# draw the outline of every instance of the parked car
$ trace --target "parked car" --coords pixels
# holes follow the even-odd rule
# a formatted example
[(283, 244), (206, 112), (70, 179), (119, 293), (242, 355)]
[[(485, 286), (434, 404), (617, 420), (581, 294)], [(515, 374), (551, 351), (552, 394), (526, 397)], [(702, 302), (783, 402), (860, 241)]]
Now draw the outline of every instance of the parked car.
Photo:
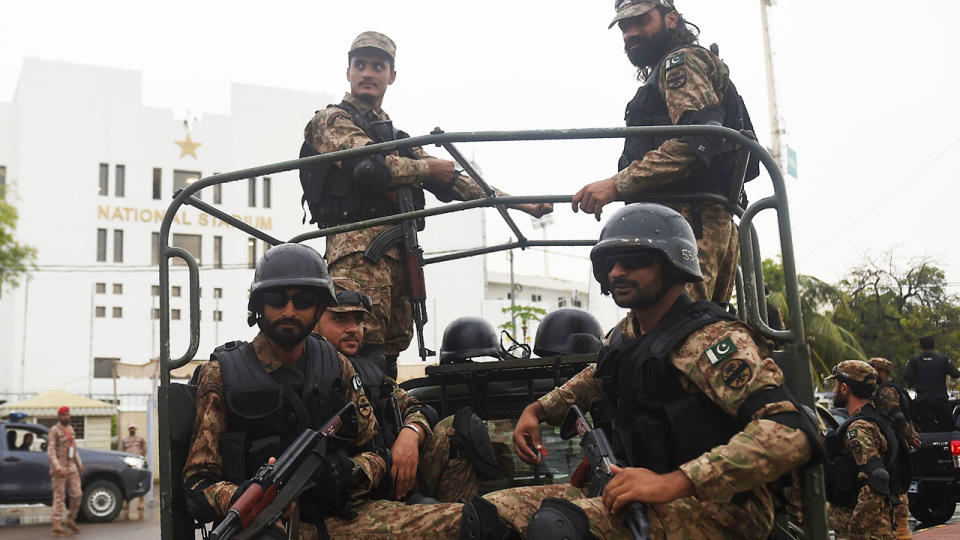
[[(960, 498), (960, 431), (955, 427), (954, 431), (919, 433), (922, 447), (911, 453), (912, 480), (908, 492), (911, 513), (924, 527), (943, 524), (953, 516)], [(953, 401), (955, 426), (960, 414), (960, 407)]]
[[(78, 448), (84, 469), (81, 479), (83, 494), (81, 516), (89, 521), (106, 522), (115, 519), (122, 509), (123, 502), (143, 495), (149, 491), (153, 476), (143, 456), (113, 451)], [(35, 424), (16, 422), (0, 421), (0, 431), (5, 435), (0, 444), (0, 504), (52, 504), (52, 488), (49, 470), (50, 462), (46, 451), (48, 428)], [(28, 433), (33, 435), (33, 442), (29, 441)]]

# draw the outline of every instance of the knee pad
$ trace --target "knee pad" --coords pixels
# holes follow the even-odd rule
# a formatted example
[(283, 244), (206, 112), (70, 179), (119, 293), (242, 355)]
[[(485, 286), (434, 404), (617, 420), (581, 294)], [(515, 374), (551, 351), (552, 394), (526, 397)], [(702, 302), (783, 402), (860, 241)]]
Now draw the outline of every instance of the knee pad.
[(481, 476), (488, 478), (496, 478), (502, 473), (484, 421), (480, 418), (468, 407), (464, 407), (456, 412), (453, 423), (454, 433), (452, 444), (462, 456), (470, 461)]
[(464, 504), (462, 511), (460, 540), (499, 540), (505, 537), (510, 530), (500, 518), (497, 508), (490, 502), (479, 495), (475, 495)]
[(567, 500), (553, 497), (544, 500), (539, 510), (532, 516), (528, 527), (527, 536), (528, 540), (547, 540), (558, 539), (581, 540), (591, 540), (595, 538), (589, 531), (589, 518), (581, 508)]

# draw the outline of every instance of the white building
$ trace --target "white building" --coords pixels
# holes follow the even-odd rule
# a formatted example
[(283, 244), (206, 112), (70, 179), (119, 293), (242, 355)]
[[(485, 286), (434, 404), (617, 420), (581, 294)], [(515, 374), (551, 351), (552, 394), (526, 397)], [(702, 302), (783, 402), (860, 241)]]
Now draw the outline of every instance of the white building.
[[(207, 114), (189, 125), (170, 111), (141, 105), (141, 76), (138, 72), (26, 59), (12, 102), (0, 104), (0, 177), (6, 185), (7, 199), (19, 209), (16, 239), (38, 248), (38, 270), (17, 289), (1, 291), (0, 305), (0, 400), (57, 387), (83, 394), (106, 395), (113, 393), (112, 362), (141, 364), (159, 355), (158, 278), (154, 240), (173, 191), (200, 177), (295, 158), (305, 124), (314, 111), (340, 96), (240, 85), (232, 85), (230, 115)], [(256, 331), (246, 325), (246, 305), (252, 265), (268, 245), (189, 206), (180, 211), (172, 228), (172, 242), (191, 251), (201, 263), (201, 339), (198, 357), (206, 357), (216, 344), (235, 339), (251, 339)], [(455, 317), (471, 314), (487, 317), (495, 326), (510, 318), (502, 313), (510, 276), (487, 271), (487, 257), (477, 257), (427, 267), (429, 322), (425, 333), (428, 348), (438, 350), (444, 326)], [(296, 171), (205, 189), (200, 198), (282, 240), (309, 230), (298, 207), (301, 193)], [(499, 219), (495, 212), (478, 210), (432, 219), (421, 239), (428, 253), (483, 246), (488, 220)], [(532, 294), (532, 304), (554, 309), (564, 296), (569, 307), (599, 294), (583, 261), (583, 282), (516, 276), (519, 304)], [(188, 282), (184, 266), (174, 266), (171, 275), (172, 356), (177, 357), (186, 350), (189, 321)], [(151, 393), (150, 380), (121, 379), (118, 394)], [(606, 311), (592, 309), (608, 327), (618, 315), (608, 302), (594, 302)], [(416, 346), (405, 351), (403, 361), (416, 361)], [(310, 243), (323, 252), (322, 240)]]

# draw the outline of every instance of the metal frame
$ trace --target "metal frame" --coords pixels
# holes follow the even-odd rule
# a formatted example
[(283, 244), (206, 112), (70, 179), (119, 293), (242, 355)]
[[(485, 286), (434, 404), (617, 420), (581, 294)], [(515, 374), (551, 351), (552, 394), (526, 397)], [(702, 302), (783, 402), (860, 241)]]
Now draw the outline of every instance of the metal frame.
[[(322, 164), (410, 147), (432, 145), (443, 146), (466, 171), (477, 180), (486, 194), (484, 198), (332, 227), (295, 236), (287, 242), (300, 242), (333, 234), (477, 208), (495, 207), (517, 237), (514, 242), (463, 251), (427, 259), (425, 265), (499, 251), (534, 246), (589, 246), (597, 242), (590, 239), (538, 241), (525, 238), (505, 210), (506, 206), (519, 203), (570, 203), (571, 196), (524, 196), (498, 197), (452, 144), (459, 142), (488, 142), (620, 138), (652, 135), (674, 137), (695, 135), (724, 137), (757, 156), (769, 173), (775, 193), (743, 209), (722, 196), (706, 193), (669, 197), (649, 197), (650, 202), (676, 202), (709, 201), (722, 204), (740, 218), (741, 267), (748, 270), (738, 277), (738, 299), (747, 319), (762, 335), (780, 342), (795, 356), (797, 365), (808, 368), (795, 370), (797, 376), (786, 382), (802, 403), (813, 406), (813, 376), (810, 367), (810, 354), (805, 342), (802, 318), (792, 316), (790, 329), (778, 331), (767, 326), (758, 238), (752, 224), (755, 216), (762, 210), (775, 209), (777, 216), (788, 305), (791, 313), (800, 314), (800, 302), (785, 184), (781, 171), (771, 156), (756, 140), (726, 127), (701, 126), (674, 126), (444, 133), (438, 130), (432, 134), (307, 157), (205, 177), (178, 192), (168, 207), (161, 226), (158, 250), (160, 298), (160, 386), (158, 390), (159, 406), (161, 537), (168, 540), (173, 535), (172, 509), (169, 398), (170, 371), (186, 364), (195, 356), (199, 347), (199, 267), (188, 251), (169, 245), (171, 225), (178, 210), (185, 205), (190, 205), (272, 245), (283, 242), (199, 200), (193, 194), (210, 186)], [(190, 342), (186, 353), (171, 360), (170, 334), (169, 262), (170, 258), (181, 258), (189, 270), (190, 316)], [(824, 490), (822, 467), (818, 466), (801, 471), (804, 500), (804, 530), (806, 538), (820, 538), (826, 535), (826, 515), (822, 505)]]

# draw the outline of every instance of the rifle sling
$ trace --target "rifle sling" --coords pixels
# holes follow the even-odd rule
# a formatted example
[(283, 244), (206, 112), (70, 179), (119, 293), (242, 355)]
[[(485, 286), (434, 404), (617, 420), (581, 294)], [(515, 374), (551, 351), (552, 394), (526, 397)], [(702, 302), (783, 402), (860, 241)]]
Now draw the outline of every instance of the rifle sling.
[(296, 470), (273, 500), (254, 519), (249, 526), (239, 531), (233, 536), (233, 540), (248, 540), (265, 527), (273, 523), (282, 513), (287, 506), (312, 485), (307, 485), (313, 474), (324, 463), (324, 457), (313, 451)]

